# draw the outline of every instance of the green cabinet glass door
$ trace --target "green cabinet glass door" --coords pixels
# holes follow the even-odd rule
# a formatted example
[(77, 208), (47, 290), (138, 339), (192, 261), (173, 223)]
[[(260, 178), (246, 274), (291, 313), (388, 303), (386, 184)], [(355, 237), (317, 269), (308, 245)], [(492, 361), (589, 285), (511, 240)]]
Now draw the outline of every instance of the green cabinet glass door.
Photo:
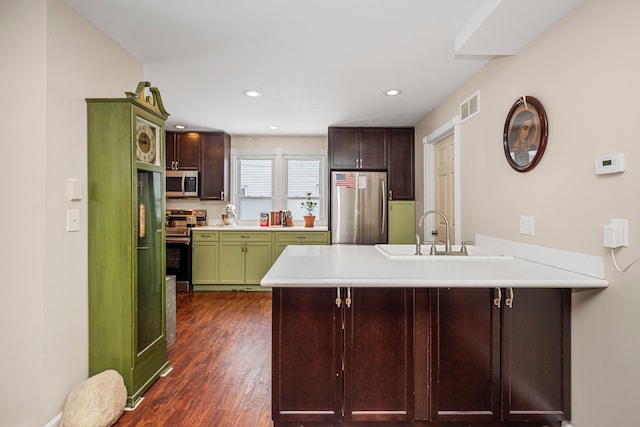
[(162, 270), (162, 225), (164, 217), (161, 212), (161, 206), (154, 202), (162, 197), (161, 173), (138, 170), (137, 175), (137, 191), (138, 211), (137, 232), (138, 242), (137, 246), (138, 278), (136, 321), (137, 335), (137, 354), (141, 353), (155, 341), (162, 338), (164, 330), (163, 307), (164, 296)]

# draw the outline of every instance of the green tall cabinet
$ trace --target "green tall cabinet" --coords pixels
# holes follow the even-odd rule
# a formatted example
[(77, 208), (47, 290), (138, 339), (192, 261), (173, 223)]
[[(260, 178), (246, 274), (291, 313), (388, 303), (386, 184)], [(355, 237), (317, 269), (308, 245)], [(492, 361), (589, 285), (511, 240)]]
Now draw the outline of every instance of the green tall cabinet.
[(169, 114), (164, 110), (159, 91), (147, 82), (139, 82), (135, 93), (125, 92), (126, 98), (106, 99), (87, 99), (88, 125), (88, 154), (89, 332), (89, 376), (113, 368), (123, 376), (128, 392), (127, 407), (135, 407), (144, 392), (168, 367), (166, 337), (166, 320), (164, 219), (165, 209), (164, 187), (165, 183), (164, 168), (165, 122)]
[(410, 244), (415, 242), (416, 227), (415, 216), (415, 201), (389, 201), (388, 214), (388, 244)]

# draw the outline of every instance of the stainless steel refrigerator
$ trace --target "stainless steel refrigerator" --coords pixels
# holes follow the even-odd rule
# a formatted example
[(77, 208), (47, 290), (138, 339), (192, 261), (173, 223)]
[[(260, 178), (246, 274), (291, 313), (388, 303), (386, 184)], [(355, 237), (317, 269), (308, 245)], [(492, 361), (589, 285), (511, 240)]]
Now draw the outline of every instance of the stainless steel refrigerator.
[(333, 171), (331, 175), (331, 235), (333, 244), (374, 244), (387, 242), (387, 172)]

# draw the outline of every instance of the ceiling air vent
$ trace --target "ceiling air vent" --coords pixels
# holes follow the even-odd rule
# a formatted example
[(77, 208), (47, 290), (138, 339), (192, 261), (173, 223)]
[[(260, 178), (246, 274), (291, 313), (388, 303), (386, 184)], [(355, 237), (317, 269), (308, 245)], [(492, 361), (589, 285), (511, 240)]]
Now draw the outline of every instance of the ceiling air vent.
[(462, 122), (475, 115), (479, 113), (480, 107), (479, 94), (479, 90), (460, 104), (460, 117)]

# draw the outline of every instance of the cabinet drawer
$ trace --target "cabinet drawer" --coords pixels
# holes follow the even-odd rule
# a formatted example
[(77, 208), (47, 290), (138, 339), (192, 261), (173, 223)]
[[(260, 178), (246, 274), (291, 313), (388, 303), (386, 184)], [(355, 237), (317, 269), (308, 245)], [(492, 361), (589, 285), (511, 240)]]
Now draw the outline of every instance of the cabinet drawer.
[(328, 232), (277, 232), (275, 238), (277, 243), (296, 244), (328, 244)]
[(219, 232), (217, 231), (196, 231), (192, 232), (192, 241), (197, 242), (218, 241), (219, 237)]
[(241, 241), (270, 242), (271, 240), (271, 232), (249, 232), (237, 231), (229, 232), (225, 231), (220, 233), (220, 242), (226, 242)]

